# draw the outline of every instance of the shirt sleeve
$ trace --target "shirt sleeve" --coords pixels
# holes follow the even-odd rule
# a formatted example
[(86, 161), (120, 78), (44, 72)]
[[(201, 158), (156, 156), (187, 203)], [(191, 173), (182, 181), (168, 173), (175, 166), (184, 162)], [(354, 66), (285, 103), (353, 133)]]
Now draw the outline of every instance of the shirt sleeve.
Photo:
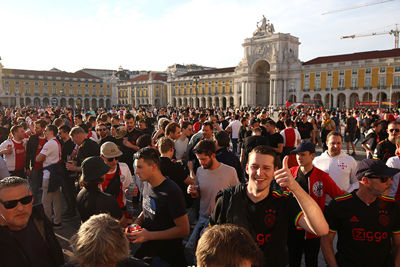
[(354, 191), (354, 190), (359, 188), (359, 182), (357, 178), (356, 177), (356, 173), (357, 163), (354, 158), (350, 158), (352, 159), (352, 166), (350, 176), (350, 186), (348, 190), (346, 191), (350, 192)]
[(12, 144), (11, 140), (8, 139), (4, 141), (0, 144), (0, 150), (3, 150), (8, 148), (8, 145)]
[(47, 157), (51, 154), (54, 149), (54, 142), (49, 141), (48, 143), (47, 141), (40, 152), (40, 154), (42, 154), (46, 156)]
[(123, 190), (127, 189), (132, 182), (133, 184), (133, 180), (132, 175), (127, 165), (124, 164), (123, 166), (122, 164), (120, 165), (121, 171), (121, 178), (122, 186)]

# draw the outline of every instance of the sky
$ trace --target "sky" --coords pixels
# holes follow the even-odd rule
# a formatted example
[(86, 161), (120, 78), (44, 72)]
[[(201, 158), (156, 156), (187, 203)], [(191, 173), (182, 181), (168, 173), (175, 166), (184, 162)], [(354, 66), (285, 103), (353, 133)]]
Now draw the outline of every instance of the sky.
[(377, 1), (378, 0), (250, 0), (191, 0), (187, 1), (173, 0), (35, 0), (0, 0), (0, 52), (1, 62), (5, 68), (48, 70), (55, 67), (61, 70), (73, 72), (83, 68), (117, 69), (121, 65), (124, 69), (163, 71), (169, 66), (175, 64), (196, 64), (219, 68), (237, 66), (243, 57), (244, 52), (242, 46), (244, 39), (251, 37), (263, 15), (273, 23), (276, 32), (289, 33), (299, 38), (300, 43), (299, 60), (306, 61), (316, 57), (365, 51), (390, 49), (394, 48), (394, 37), (388, 34), (376, 36), (341, 40), (340, 36), (393, 30), (396, 23), (400, 23), (400, 0), (396, 0), (376, 5), (323, 15), (323, 13)]

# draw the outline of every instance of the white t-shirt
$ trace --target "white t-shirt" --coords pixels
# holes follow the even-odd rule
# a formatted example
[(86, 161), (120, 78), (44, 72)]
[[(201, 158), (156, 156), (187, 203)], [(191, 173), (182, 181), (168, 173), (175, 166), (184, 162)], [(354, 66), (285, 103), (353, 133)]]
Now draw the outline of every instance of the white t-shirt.
[[(342, 151), (338, 156), (332, 157), (326, 151), (317, 157), (313, 161), (313, 165), (325, 172), (333, 179), (339, 188), (348, 192), (352, 192), (354, 190), (359, 188), (359, 182), (355, 176), (357, 164), (356, 160), (354, 158)], [(327, 195), (325, 203), (328, 204), (332, 199)]]
[[(389, 196), (394, 197), (397, 191), (399, 184), (400, 173), (397, 173), (397, 174), (393, 176), (393, 183), (389, 190)], [(390, 157), (386, 162), (386, 164), (388, 167), (400, 169), (400, 160), (399, 156), (392, 156), (394, 157)]]
[(240, 131), (241, 124), (239, 120), (235, 120), (231, 122), (230, 122), (228, 126), (226, 127), (229, 128), (229, 126), (232, 130), (232, 139), (238, 139), (239, 129)]
[[(46, 167), (59, 162), (61, 159), (61, 148), (60, 144), (56, 141), (56, 138), (54, 138), (45, 143), (45, 144), (40, 152), (40, 154), (42, 154), (46, 156), (45, 160), (43, 162), (43, 167)], [(43, 173), (43, 179), (48, 179), (50, 178), (50, 174), (48, 170), (44, 170)]]
[(187, 148), (189, 141), (187, 137), (183, 140), (180, 138), (178, 138), (175, 142), (175, 156), (177, 160), (179, 160), (183, 158), (184, 154), (187, 150)]
[[(123, 195), (122, 193), (123, 199), (123, 203), (126, 204), (126, 197), (124, 193), (126, 189), (128, 189), (131, 183), (135, 183), (132, 177), (132, 175), (129, 168), (127, 164), (122, 162), (118, 162), (120, 169), (121, 174), (120, 175), (120, 181), (122, 185), (122, 189)], [(108, 174), (113, 174), (117, 171), (116, 170), (115, 168), (114, 170), (107, 173)]]
[[(299, 139), (301, 142), (301, 136), (299, 132), (296, 128), (290, 127), (288, 127), (294, 129), (295, 135), (295, 146), (296, 148), (299, 144)], [(284, 146), (286, 146), (286, 139), (285, 130), (282, 130), (280, 133), (283, 138), (284, 142)]]
[[(3, 141), (0, 146), (0, 151), (3, 150), (7, 149), (12, 148), (12, 153), (10, 154), (4, 154), (3, 157), (6, 163), (9, 172), (10, 171), (15, 171), (16, 164), (15, 157), (16, 159), (16, 155), (13, 141), (11, 139), (6, 139), (8, 140)], [(21, 142), (17, 142), (15, 139), (14, 142), (19, 143), (19, 144), (23, 143), (26, 148), (26, 143), (22, 141)]]

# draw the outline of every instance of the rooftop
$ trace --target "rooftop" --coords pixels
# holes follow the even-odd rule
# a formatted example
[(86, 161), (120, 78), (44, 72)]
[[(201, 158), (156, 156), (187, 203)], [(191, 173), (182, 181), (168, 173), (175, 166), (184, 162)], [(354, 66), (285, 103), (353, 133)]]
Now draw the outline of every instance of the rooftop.
[(234, 72), (236, 67), (230, 67), (226, 68), (222, 68), (206, 70), (194, 71), (186, 73), (178, 77), (196, 76), (203, 75), (215, 74), (224, 73), (230, 73)]
[(370, 59), (387, 58), (392, 57), (396, 57), (400, 56), (400, 48), (395, 49), (370, 51), (348, 54), (337, 55), (321, 57), (318, 57), (308, 61), (304, 62), (303, 65), (324, 64), (329, 63), (349, 61), (365, 60)]
[[(149, 78), (150, 73), (145, 74), (141, 75), (140, 75), (134, 78), (127, 81), (128, 82), (146, 81), (149, 80), (150, 76)], [(167, 76), (164, 74), (159, 73), (155, 73), (151, 72), (152, 78), (152, 80), (167, 81)]]
[(4, 68), (2, 72), (6, 75), (14, 74), (12, 75), (21, 75), (30, 76), (28, 75), (40, 76), (49, 77), (47, 76), (54, 77), (74, 78), (95, 79), (100, 79), (85, 72), (81, 71), (74, 72), (74, 73), (62, 71), (42, 71), (32, 70), (14, 69), (10, 69)]

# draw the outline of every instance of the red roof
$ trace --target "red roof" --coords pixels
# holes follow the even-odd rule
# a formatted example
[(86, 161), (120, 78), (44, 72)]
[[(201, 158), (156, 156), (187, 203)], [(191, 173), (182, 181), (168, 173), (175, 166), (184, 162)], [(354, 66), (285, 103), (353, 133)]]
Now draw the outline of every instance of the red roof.
[(400, 48), (396, 48), (398, 49), (384, 50), (371, 51), (348, 54), (336, 55), (332, 56), (318, 57), (303, 63), (303, 65), (323, 64), (337, 62), (352, 61), (372, 59), (383, 58), (396, 57), (400, 56)]
[(77, 78), (94, 79), (99, 79), (99, 78), (82, 71), (78, 71), (74, 73), (67, 72), (63, 71), (42, 71), (32, 70), (14, 69), (10, 69), (4, 68), (2, 72), (6, 75), (14, 74), (15, 75), (24, 75), (28, 76), (29, 75), (40, 76), (49, 77), (47, 76), (54, 77), (60, 77)]
[(222, 68), (206, 70), (194, 71), (186, 73), (180, 76), (181, 77), (193, 76), (202, 75), (214, 74), (225, 73), (230, 73), (234, 72), (236, 67), (230, 67), (226, 68)]
[[(149, 80), (149, 73), (147, 74), (140, 75), (134, 78), (127, 81), (128, 82), (146, 81)], [(159, 73), (152, 73), (152, 79), (155, 80), (167, 81), (167, 76)]]

